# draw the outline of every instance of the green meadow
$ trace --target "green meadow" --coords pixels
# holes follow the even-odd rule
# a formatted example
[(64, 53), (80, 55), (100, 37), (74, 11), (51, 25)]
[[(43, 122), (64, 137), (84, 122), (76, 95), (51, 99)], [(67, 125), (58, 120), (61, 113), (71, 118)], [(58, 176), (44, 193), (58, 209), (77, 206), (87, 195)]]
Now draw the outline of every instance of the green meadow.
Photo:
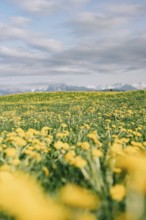
[(98, 220), (146, 220), (146, 91), (132, 91), (130, 92), (74, 92), (32, 93), (9, 95), (0, 97), (0, 220)]

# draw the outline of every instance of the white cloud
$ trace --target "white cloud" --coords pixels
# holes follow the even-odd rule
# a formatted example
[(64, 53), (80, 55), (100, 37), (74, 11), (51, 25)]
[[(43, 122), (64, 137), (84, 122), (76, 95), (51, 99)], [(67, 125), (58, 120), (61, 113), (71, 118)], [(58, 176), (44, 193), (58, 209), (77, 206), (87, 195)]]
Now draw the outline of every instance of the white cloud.
[(44, 12), (48, 11), (48, 13), (55, 9), (57, 5), (55, 2), (56, 1), (40, 0), (26, 0), (24, 1), (14, 0), (15, 3), (19, 5), (25, 10), (30, 11), (28, 12), (38, 13), (42, 12), (46, 11)]
[(26, 28), (10, 24), (8, 24), (0, 23), (0, 34), (1, 32), (0, 39), (6, 41), (10, 41), (15, 40), (23, 41), (25, 45), (27, 45), (38, 48), (39, 49), (47, 50), (51, 52), (58, 52), (62, 50), (63, 48), (63, 46), (61, 42), (57, 40), (50, 38), (51, 39), (43, 37), (38, 33), (32, 32), (30, 31)]
[(11, 22), (10, 22), (12, 25), (21, 26), (21, 27), (29, 24), (31, 21), (29, 18), (21, 16), (13, 16), (15, 17), (11, 17)]
[(130, 16), (133, 15), (131, 16), (140, 15), (140, 16), (143, 15), (146, 11), (146, 4), (136, 3), (130, 3), (132, 4), (128, 3), (127, 4), (123, 3), (122, 4), (120, 3), (115, 3), (113, 4), (105, 4), (105, 8), (107, 12), (109, 12), (113, 14), (122, 15)]
[(28, 31), (20, 27), (16, 27), (14, 24), (14, 26), (9, 24), (4, 23), (0, 23), (0, 39), (3, 40), (8, 40), (6, 39), (10, 40), (14, 38), (21, 39), (19, 38), (23, 39), (27, 37), (28, 33)]
[(17, 0), (11, 0), (14, 2), (18, 5), (23, 9), (31, 13), (41, 13), (49, 14), (53, 12), (61, 9), (65, 9), (68, 8), (72, 9), (72, 7), (78, 6), (83, 4), (91, 0), (56, 0), (58, 1), (52, 0), (27, 0), (23, 1)]
[(34, 51), (27, 50), (23, 48), (17, 48), (11, 47), (1, 46), (0, 49), (0, 57), (4, 57), (2, 56), (9, 58), (14, 58), (16, 63), (17, 62), (19, 61), (17, 60), (23, 59), (23, 62), (27, 60), (42, 60), (47, 59), (47, 53), (45, 56), (45, 54), (41, 52), (37, 52), (37, 53)]
[(99, 35), (99, 34), (103, 32), (109, 33), (107, 32), (111, 31), (110, 32), (115, 30), (112, 30), (125, 25), (128, 24), (129, 20), (127, 17), (117, 16), (113, 16), (109, 14), (94, 12), (90, 12), (86, 11), (81, 13), (73, 20), (68, 22), (68, 26), (72, 26), (73, 32), (76, 34), (78, 34), (85, 37), (88, 36), (90, 37), (94, 35), (97, 39)]
[(29, 43), (35, 47), (38, 48), (50, 51), (51, 52), (59, 52), (63, 50), (63, 46), (61, 42), (53, 39), (46, 39), (41, 37), (37, 37), (35, 38), (34, 36), (34, 39), (30, 38), (32, 39), (28, 39), (28, 43)]

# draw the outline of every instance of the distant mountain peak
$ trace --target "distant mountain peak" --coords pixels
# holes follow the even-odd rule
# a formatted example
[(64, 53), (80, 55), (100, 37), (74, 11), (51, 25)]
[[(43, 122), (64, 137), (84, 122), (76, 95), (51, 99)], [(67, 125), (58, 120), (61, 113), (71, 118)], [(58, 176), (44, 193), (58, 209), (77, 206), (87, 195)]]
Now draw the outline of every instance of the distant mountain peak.
[(96, 90), (109, 90), (113, 89), (111, 90), (123, 91), (138, 90), (146, 89), (146, 84), (144, 83), (126, 84), (128, 83), (117, 83), (113, 84), (99, 85), (96, 87)]
[(93, 90), (93, 89), (81, 86), (78, 86), (68, 85), (64, 83), (58, 83), (56, 84), (49, 84), (47, 90), (48, 91), (86, 91)]
[(131, 84), (133, 85), (133, 86), (139, 90), (142, 89), (146, 89), (146, 83), (142, 82), (138, 83)]
[(14, 88), (0, 89), (0, 95), (13, 94), (27, 92), (42, 92), (46, 91), (51, 92), (59, 91), (57, 92), (66, 91), (108, 91), (112, 90), (117, 91), (125, 91), (138, 90), (142, 90), (146, 89), (146, 84), (142, 82), (138, 83), (130, 84), (119, 83), (102, 85), (100, 83), (97, 87), (89, 86), (80, 86), (70, 85), (63, 83), (49, 83), (47, 88), (35, 88), (34, 86), (26, 89), (24, 88), (19, 89), (21, 88), (16, 89)]

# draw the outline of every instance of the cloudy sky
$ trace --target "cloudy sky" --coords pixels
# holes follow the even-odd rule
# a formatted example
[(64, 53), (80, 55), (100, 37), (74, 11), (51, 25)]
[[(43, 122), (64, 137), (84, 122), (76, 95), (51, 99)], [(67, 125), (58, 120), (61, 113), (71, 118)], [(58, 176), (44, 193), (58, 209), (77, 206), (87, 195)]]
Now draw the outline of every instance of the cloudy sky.
[(54, 0), (6, 0), (0, 2), (0, 87), (41, 86), (46, 86), (51, 82), (63, 82), (75, 85), (95, 86), (99, 84), (108, 84), (120, 82), (127, 83), (146, 82), (146, 0)]

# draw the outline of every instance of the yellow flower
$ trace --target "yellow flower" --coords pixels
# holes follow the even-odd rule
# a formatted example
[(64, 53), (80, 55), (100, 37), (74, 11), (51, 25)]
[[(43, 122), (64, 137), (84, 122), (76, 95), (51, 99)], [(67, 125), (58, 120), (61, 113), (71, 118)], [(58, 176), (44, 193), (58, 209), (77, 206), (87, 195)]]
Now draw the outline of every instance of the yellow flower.
[(143, 144), (140, 142), (131, 141), (131, 144), (135, 147), (143, 148)]
[(136, 155), (134, 155), (130, 156), (130, 155), (118, 158), (115, 165), (117, 166), (115, 167), (122, 168), (120, 169), (128, 171), (129, 175), (128, 182), (128, 184), (132, 189), (137, 190), (143, 193), (146, 193), (146, 156), (141, 154), (136, 153), (138, 154)]
[(62, 149), (63, 148), (64, 150), (68, 150), (69, 148), (69, 144), (67, 143), (63, 143)]
[(123, 138), (119, 139), (118, 137), (116, 138), (115, 138), (114, 142), (118, 144), (122, 144), (130, 142), (129, 141), (129, 139), (127, 138)]
[(70, 136), (68, 135), (70, 134), (69, 131), (64, 131), (63, 133), (64, 137)]
[(45, 141), (49, 144), (52, 142), (52, 138), (47, 137), (46, 139), (45, 137)]
[(3, 139), (4, 138), (0, 137), (0, 145), (3, 141)]
[(64, 143), (61, 141), (56, 141), (58, 142), (54, 143), (54, 147), (58, 150), (62, 148)]
[(111, 158), (117, 156), (124, 155), (123, 149), (122, 145), (117, 143), (113, 143), (113, 144), (109, 150), (109, 152), (111, 156)]
[(110, 193), (110, 194), (112, 198), (113, 199), (117, 201), (120, 201), (124, 199), (122, 198), (124, 198), (126, 194), (126, 190), (124, 186), (119, 184), (116, 185), (112, 187), (111, 186)]
[(25, 137), (25, 133), (23, 129), (19, 128), (17, 128), (16, 131), (17, 132), (19, 136), (24, 138)]
[(51, 128), (47, 126), (46, 126), (42, 128), (41, 131), (42, 134), (48, 134), (48, 131), (52, 129)]
[(47, 167), (45, 165), (44, 167), (43, 165), (42, 170), (44, 173), (47, 178), (49, 175), (49, 171)]
[(60, 132), (59, 132), (55, 135), (59, 138), (63, 138), (64, 137), (64, 133)]
[(136, 131), (132, 133), (135, 134), (133, 135), (140, 137), (143, 135), (139, 132)]
[(16, 149), (14, 148), (7, 148), (5, 151), (6, 155), (9, 157), (15, 157), (16, 155)]
[(54, 220), (63, 220), (67, 219), (67, 215), (66, 210), (55, 203), (49, 198), (45, 196), (42, 190), (35, 180), (34, 180), (30, 177), (21, 173), (12, 173), (1, 171), (0, 172), (0, 209), (5, 211), (10, 214), (16, 217), (16, 219), (23, 220), (49, 220), (47, 219)]
[(129, 214), (125, 213), (122, 213), (118, 215), (115, 219), (116, 220), (135, 220), (135, 218)]
[(76, 185), (70, 184), (68, 184), (62, 188), (60, 192), (61, 198), (62, 201), (66, 204), (70, 206), (82, 208), (89, 209), (96, 209), (99, 205), (99, 199), (93, 193), (88, 190)]
[(76, 145), (79, 146), (83, 149), (85, 150), (89, 150), (90, 148), (90, 146), (88, 142), (80, 142)]
[(91, 127), (87, 124), (84, 124), (85, 129), (89, 129)]
[(42, 160), (42, 156), (38, 153), (37, 152), (33, 152), (31, 156), (31, 157), (37, 161), (38, 162), (40, 162)]
[(65, 154), (65, 160), (69, 162), (69, 160), (70, 162), (75, 155), (76, 155), (74, 150), (73, 150), (69, 151), (69, 152)]
[(85, 167), (87, 163), (84, 159), (79, 156), (74, 157), (71, 161), (71, 164), (79, 168), (84, 168)]
[(98, 140), (98, 136), (96, 132), (95, 131), (93, 132), (88, 134), (87, 137), (91, 139), (94, 143), (100, 147), (102, 147), (102, 143)]
[(19, 147), (22, 147), (26, 145), (27, 143), (24, 139), (19, 137), (15, 137), (15, 139), (14, 137), (12, 142), (15, 146)]
[(54, 143), (54, 147), (58, 150), (62, 149), (67, 150), (69, 149), (69, 144), (67, 143), (65, 143), (61, 141), (56, 141), (58, 142)]
[(102, 151), (94, 148), (93, 150), (92, 148), (92, 155), (96, 157), (102, 157), (103, 155)]
[(62, 128), (66, 128), (67, 126), (67, 124), (63, 123), (61, 125)]
[(0, 167), (0, 171), (10, 171), (11, 169), (11, 167), (9, 165), (5, 164), (1, 166)]
[(137, 148), (132, 146), (128, 146), (124, 149), (124, 153), (126, 153), (127, 155), (138, 154), (136, 153), (140, 152), (139, 148)]
[(110, 119), (106, 119), (105, 122), (110, 123), (112, 121)]
[(90, 213), (85, 213), (83, 214), (79, 214), (77, 217), (76, 215), (76, 220), (97, 220), (96, 216)]
[(13, 165), (18, 166), (20, 164), (20, 160), (16, 158), (16, 160), (15, 158), (12, 162)]

